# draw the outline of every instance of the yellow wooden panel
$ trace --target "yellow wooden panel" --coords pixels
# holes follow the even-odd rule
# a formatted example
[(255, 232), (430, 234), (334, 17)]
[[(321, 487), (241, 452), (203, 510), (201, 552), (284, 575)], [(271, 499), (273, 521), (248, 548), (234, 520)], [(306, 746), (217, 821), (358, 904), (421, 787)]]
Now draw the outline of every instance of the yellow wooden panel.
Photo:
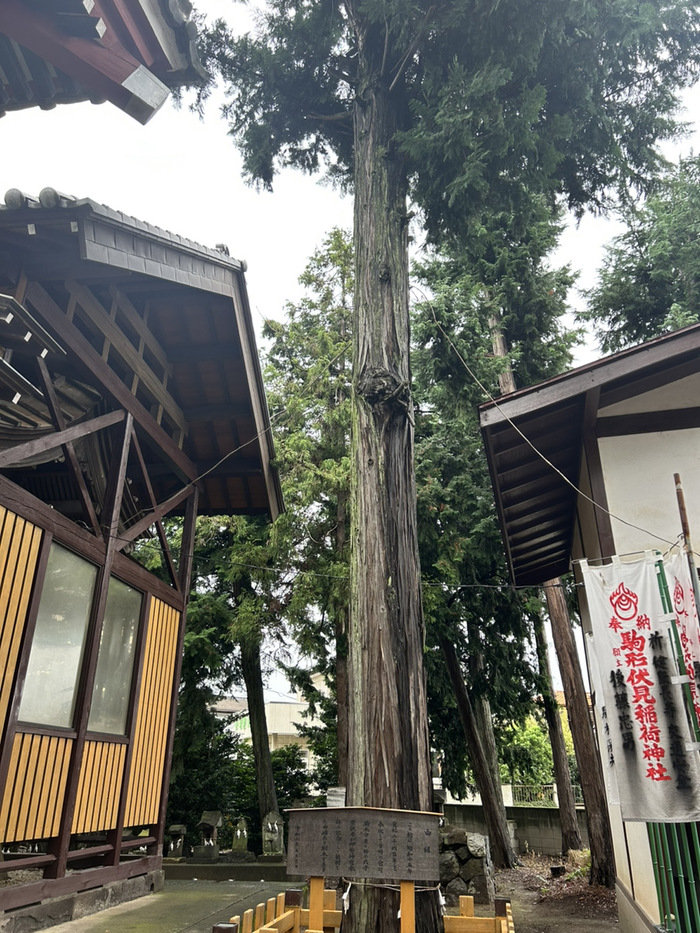
[(138, 699), (136, 725), (129, 780), (125, 821), (126, 826), (150, 825), (157, 822), (171, 709), (172, 684), (175, 665), (180, 613), (158, 599), (152, 599), (149, 613), (142, 675)]
[(2, 509), (0, 516), (0, 729), (4, 723), (11, 699), (11, 694), (22, 637), (26, 623), (27, 611), (35, 575), (37, 560), (42, 533), (40, 529), (6, 509)]
[(105, 741), (87, 741), (84, 748), (72, 827), (71, 833), (85, 833), (115, 828), (127, 746), (121, 743)]
[(53, 837), (57, 832), (65, 793), (72, 740), (18, 732), (14, 739), (7, 781), (0, 808), (0, 838), (5, 842), (12, 842)]

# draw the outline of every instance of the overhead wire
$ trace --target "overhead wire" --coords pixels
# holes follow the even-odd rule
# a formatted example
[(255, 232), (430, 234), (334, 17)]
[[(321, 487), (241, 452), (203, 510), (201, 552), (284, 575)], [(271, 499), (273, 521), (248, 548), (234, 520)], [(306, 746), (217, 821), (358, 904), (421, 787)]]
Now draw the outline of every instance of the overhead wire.
[(497, 400), (481, 381), (469, 366), (451, 337), (443, 327), (436, 316), (433, 304), (423, 291), (413, 286), (414, 290), (420, 291), (430, 310), (434, 323), (454, 352), (467, 373), (483, 394), (487, 401), (491, 402), (505, 420), (536, 455), (579, 495), (600, 511), (623, 524), (662, 542), (672, 548), (676, 546), (677, 542), (671, 541), (657, 533), (624, 518), (599, 503), (581, 489), (571, 480), (532, 442), (520, 428), (507, 414)]

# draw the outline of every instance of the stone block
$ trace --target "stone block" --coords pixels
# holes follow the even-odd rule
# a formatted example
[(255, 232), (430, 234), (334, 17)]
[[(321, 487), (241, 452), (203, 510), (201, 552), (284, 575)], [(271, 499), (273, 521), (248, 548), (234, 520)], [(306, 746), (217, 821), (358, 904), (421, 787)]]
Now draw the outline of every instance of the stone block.
[(441, 884), (445, 884), (449, 882), (453, 879), (459, 876), (460, 870), (460, 864), (458, 859), (454, 852), (450, 850), (446, 850), (441, 853), (439, 859), (439, 866), (440, 880)]

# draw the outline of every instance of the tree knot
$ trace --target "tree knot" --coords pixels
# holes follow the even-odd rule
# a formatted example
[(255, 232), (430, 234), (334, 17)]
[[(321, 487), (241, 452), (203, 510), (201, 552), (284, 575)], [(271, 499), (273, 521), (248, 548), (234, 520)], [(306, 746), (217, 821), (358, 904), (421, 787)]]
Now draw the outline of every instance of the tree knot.
[(408, 411), (410, 403), (410, 389), (407, 382), (399, 379), (396, 374), (385, 369), (377, 367), (373, 367), (366, 370), (359, 379), (357, 386), (358, 394), (372, 407), (391, 405), (396, 405)]

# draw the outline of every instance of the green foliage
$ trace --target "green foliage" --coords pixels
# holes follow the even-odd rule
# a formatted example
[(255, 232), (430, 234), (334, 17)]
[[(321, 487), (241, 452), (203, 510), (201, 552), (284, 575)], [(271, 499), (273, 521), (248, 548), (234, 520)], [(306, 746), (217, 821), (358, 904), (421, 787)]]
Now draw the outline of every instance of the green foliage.
[[(280, 609), (303, 659), (302, 669), (286, 668), (290, 681), (309, 701), (311, 715), (321, 714), (326, 728), (321, 731), (310, 725), (303, 728), (320, 763), (315, 777), (322, 789), (337, 781), (337, 753), (333, 750), (335, 730), (334, 694), (336, 658), (346, 654), (345, 624), (348, 600), (349, 514), (350, 378), (353, 251), (348, 235), (334, 228), (310, 260), (299, 280), (306, 290), (300, 302), (288, 305), (285, 322), (267, 322), (264, 334), (270, 342), (266, 355), (266, 385), (273, 416), (281, 414), (275, 440), (287, 512), (277, 523), (286, 548), (284, 563), (294, 584)], [(332, 695), (326, 697), (313, 686), (311, 672), (321, 673)]]
[[(517, 215), (525, 191), (541, 191), (551, 197), (563, 193), (574, 208), (604, 204), (610, 196), (643, 187), (660, 163), (656, 143), (678, 132), (673, 116), (679, 90), (693, 83), (698, 71), (700, 9), (689, 1), (632, 3), (626, 0), (510, 0), (506, 2), (455, 0), (440, 5), (404, 0), (376, 0), (341, 4), (331, 0), (270, 0), (260, 13), (254, 33), (235, 37), (221, 20), (204, 32), (201, 53), (214, 75), (222, 76), (228, 95), (225, 113), (250, 178), (270, 188), (277, 165), (294, 165), (312, 173), (324, 166), (343, 180), (353, 175), (353, 106), (373, 80), (389, 89), (399, 131), (391, 146), (403, 162), (426, 226), (434, 240), (470, 230), (471, 218), (497, 203)], [(374, 75), (364, 74), (367, 61), (372, 63)]]
[[(500, 394), (498, 379), (511, 366), (521, 385), (558, 373), (570, 361), (570, 348), (576, 335), (565, 332), (560, 324), (572, 278), (567, 269), (550, 269), (546, 263), (559, 231), (558, 216), (541, 196), (532, 196), (522, 217), (484, 212), (476, 235), (458, 250), (444, 251), (416, 269), (428, 290), (414, 310), (414, 372), (418, 414), (416, 422), (419, 537), (429, 651), (425, 654), (429, 688), (429, 709), (433, 734), (440, 737), (443, 781), (456, 795), (463, 795), (466, 749), (439, 652), (433, 649), (439, 634), (447, 634), (461, 656), (463, 674), (472, 698), (487, 695), (500, 732), (525, 721), (539, 687), (531, 656), (530, 606), (527, 598), (511, 589), (480, 431), (477, 408), (487, 393)], [(510, 349), (506, 359), (493, 355), (493, 336), (501, 333)]]
[(540, 719), (530, 715), (523, 724), (508, 725), (497, 733), (502, 781), (513, 784), (550, 784), (554, 782), (552, 752), (546, 728)]
[(640, 208), (629, 204), (621, 214), (627, 229), (615, 239), (606, 257), (596, 286), (588, 292), (588, 309), (580, 316), (596, 325), (598, 337), (605, 351), (614, 351), (700, 320), (700, 156), (682, 160), (663, 175), (654, 192)]
[[(262, 835), (256, 788), (255, 767), (252, 746), (246, 742), (241, 742), (238, 746), (229, 767), (230, 783), (229, 799), (231, 803), (230, 813), (234, 822), (241, 816), (247, 820), (249, 829), (248, 848), (259, 854), (262, 850)], [(293, 744), (276, 749), (271, 752), (272, 767), (279, 808), (281, 812), (296, 805), (309, 795), (309, 782), (302, 753), (298, 745)]]

